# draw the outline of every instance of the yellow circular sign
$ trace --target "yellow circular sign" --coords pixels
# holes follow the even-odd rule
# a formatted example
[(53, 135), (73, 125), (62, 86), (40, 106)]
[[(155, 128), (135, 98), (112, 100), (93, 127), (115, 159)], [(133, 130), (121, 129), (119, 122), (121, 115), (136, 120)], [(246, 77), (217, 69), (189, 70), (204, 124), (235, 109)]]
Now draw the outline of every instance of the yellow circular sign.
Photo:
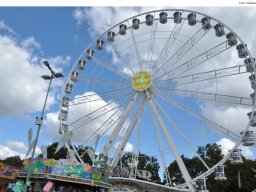
[(143, 91), (149, 88), (152, 82), (152, 78), (150, 74), (149, 73), (145, 71), (141, 71), (141, 72), (136, 73), (132, 79), (132, 85), (135, 90), (139, 91)]

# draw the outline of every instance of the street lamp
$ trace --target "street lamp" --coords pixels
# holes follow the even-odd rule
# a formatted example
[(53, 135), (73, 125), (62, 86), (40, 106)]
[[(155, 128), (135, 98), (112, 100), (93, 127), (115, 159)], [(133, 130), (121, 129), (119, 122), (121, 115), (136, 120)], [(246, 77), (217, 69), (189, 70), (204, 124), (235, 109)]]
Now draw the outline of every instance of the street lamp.
[(42, 75), (41, 77), (46, 80), (50, 80), (49, 83), (46, 96), (44, 103), (43, 109), (42, 112), (40, 119), (37, 117), (36, 116), (36, 120), (35, 124), (38, 125), (37, 132), (35, 140), (35, 145), (32, 151), (32, 155), (30, 161), (27, 175), (26, 179), (25, 188), (25, 192), (27, 191), (27, 183), (29, 182), (31, 167), (32, 163), (35, 153), (36, 146), (37, 144), (40, 131), (43, 119), (44, 114), (47, 101), (52, 81), (53, 78), (57, 78), (64, 77), (62, 73), (57, 73), (53, 71), (48, 62), (49, 61), (43, 61), (44, 65), (50, 70), (51, 74), (51, 76), (46, 75)]

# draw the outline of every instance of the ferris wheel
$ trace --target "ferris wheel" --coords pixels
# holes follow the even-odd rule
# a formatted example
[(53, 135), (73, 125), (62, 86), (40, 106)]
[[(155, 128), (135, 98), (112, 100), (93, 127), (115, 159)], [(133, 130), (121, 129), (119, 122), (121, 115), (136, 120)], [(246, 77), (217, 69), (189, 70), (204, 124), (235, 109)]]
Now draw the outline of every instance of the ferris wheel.
[[(115, 25), (103, 33), (90, 43), (78, 58), (71, 70), (64, 89), (60, 113), (60, 133), (73, 158), (83, 162), (79, 150), (73, 145), (92, 146), (94, 150), (103, 154), (110, 167), (115, 167), (124, 152), (131, 150), (139, 160), (139, 152), (155, 156), (159, 159), (162, 169), (166, 171), (168, 164), (176, 160), (185, 181), (180, 187), (186, 187), (191, 191), (195, 191), (195, 182), (215, 172), (217, 180), (222, 180), (226, 179), (223, 165), (229, 158), (235, 163), (241, 163), (241, 150), (237, 147), (241, 144), (249, 146), (254, 144), (253, 132), (249, 128), (256, 126), (256, 118), (254, 112), (254, 92), (256, 85), (254, 72), (255, 68), (255, 61), (251, 56), (247, 46), (237, 34), (222, 22), (206, 14), (188, 10), (166, 9), (143, 13), (127, 19)], [(208, 165), (197, 153), (197, 147), (218, 141), (222, 138), (227, 138), (236, 144), (216, 165)], [(182, 159), (181, 155), (188, 156), (197, 156), (206, 171), (192, 179)], [(236, 116), (225, 116), (225, 112), (231, 109), (239, 114), (241, 119), (245, 119), (237, 129), (232, 121), (237, 122)]]

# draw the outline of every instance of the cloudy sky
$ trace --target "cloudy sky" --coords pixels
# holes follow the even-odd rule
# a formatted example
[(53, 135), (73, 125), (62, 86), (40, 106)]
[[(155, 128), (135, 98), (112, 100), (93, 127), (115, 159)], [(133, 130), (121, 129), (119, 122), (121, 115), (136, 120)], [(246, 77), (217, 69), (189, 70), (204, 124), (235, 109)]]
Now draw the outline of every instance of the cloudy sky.
[[(144, 12), (164, 8), (182, 8), (180, 7), (86, 7), (79, 8), (69, 7), (18, 7), (14, 8), (0, 7), (0, 81), (1, 85), (0, 104), (0, 159), (15, 155), (21, 155), (23, 158), (28, 146), (27, 135), (28, 129), (32, 127), (35, 137), (36, 127), (34, 123), (36, 116), (40, 117), (47, 90), (48, 83), (39, 76), (50, 73), (41, 61), (48, 60), (55, 72), (63, 72), (65, 79), (54, 79), (48, 99), (41, 133), (38, 146), (46, 145), (58, 140), (59, 123), (58, 119), (60, 103), (64, 85), (71, 70), (79, 56), (92, 40), (109, 28), (125, 19)], [(252, 56), (256, 55), (256, 28), (255, 21), (256, 13), (255, 8), (247, 7), (181, 7), (185, 9), (193, 10), (208, 14), (224, 23), (237, 33), (248, 46)], [(246, 115), (250, 110), (248, 107), (208, 102), (199, 102), (196, 108), (197, 112), (226, 127), (231, 127), (237, 133), (245, 128), (248, 119)], [(247, 75), (235, 82), (232, 78), (225, 81), (218, 81), (218, 91), (229, 95), (249, 97), (250, 85)], [(202, 139), (204, 143), (211, 142), (218, 142), (222, 147), (225, 154), (235, 143), (229, 138), (219, 136), (205, 128), (203, 124), (197, 124), (200, 137), (196, 138), (196, 134), (191, 134), (190, 140)], [(114, 102), (103, 110), (109, 111), (106, 116), (100, 118), (97, 122), (97, 127), (104, 122), (106, 118), (117, 118), (124, 109), (128, 98), (124, 98), (122, 103)], [(216, 67), (221, 63), (225, 66), (232, 66), (235, 61), (231, 59), (236, 56), (236, 51), (229, 51), (230, 59), (226, 61), (221, 57), (216, 60)], [(83, 129), (75, 132), (74, 140), (78, 143), (82, 143), (85, 135), (89, 133), (88, 129)], [(95, 95), (89, 99), (98, 100), (97, 105), (90, 106), (91, 111), (110, 103)], [(256, 153), (253, 147), (241, 147), (245, 156), (249, 158), (255, 157)], [(126, 55), (125, 51), (118, 53), (119, 57), (115, 60), (114, 52), (109, 48), (108, 52), (112, 54), (113, 58), (112, 62), (117, 62)], [(78, 111), (88, 110), (89, 105), (82, 109), (78, 106), (70, 109), (74, 119)], [(202, 83), (197, 90), (210, 90), (213, 85)], [(178, 143), (180, 153), (191, 154), (183, 144)], [(81, 87), (76, 97), (94, 93), (87, 92)], [(129, 143), (126, 150), (133, 150), (134, 144)], [(109, 75), (103, 73), (100, 77), (107, 80)], [(140, 126), (148, 126), (147, 122), (140, 121)], [(96, 126), (93, 121), (88, 127)], [(150, 137), (145, 130), (144, 135)], [(144, 151), (154, 154), (154, 151)], [(120, 110), (114, 114), (115, 109)], [(193, 142), (195, 146), (199, 142)], [(180, 116), (177, 121), (184, 117)], [(138, 131), (137, 136), (142, 133)], [(150, 115), (145, 112), (145, 116)], [(194, 107), (195, 103), (190, 106)]]

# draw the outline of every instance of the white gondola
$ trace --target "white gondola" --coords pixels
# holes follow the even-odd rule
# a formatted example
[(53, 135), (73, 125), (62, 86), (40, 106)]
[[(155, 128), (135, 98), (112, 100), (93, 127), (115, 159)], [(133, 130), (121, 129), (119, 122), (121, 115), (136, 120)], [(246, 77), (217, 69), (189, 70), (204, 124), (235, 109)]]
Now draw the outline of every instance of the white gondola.
[(245, 46), (242, 44), (239, 44), (239, 46), (238, 44), (236, 48), (238, 52), (238, 56), (241, 58), (244, 58), (248, 56), (248, 52), (246, 48), (247, 45), (245, 43)]
[(68, 111), (63, 109), (62, 109), (59, 116), (59, 120), (61, 118), (62, 121), (66, 121), (67, 119)]
[(255, 93), (254, 92), (250, 94), (250, 96), (252, 99), (252, 103), (254, 106), (255, 98)]
[(196, 182), (196, 191), (199, 192), (209, 192), (206, 187), (206, 180), (204, 179), (197, 179)]
[(113, 31), (109, 31), (108, 34), (108, 41), (110, 42), (114, 42), (115, 33)]
[(69, 98), (65, 96), (64, 96), (62, 100), (62, 107), (68, 107), (69, 102)]
[(126, 34), (127, 26), (125, 24), (121, 24), (119, 27), (119, 34), (121, 35), (125, 35)]
[(69, 131), (68, 130), (68, 125), (64, 123), (62, 125), (62, 130), (65, 132)]
[(219, 37), (223, 36), (225, 34), (224, 27), (222, 24), (219, 23), (214, 26), (216, 36)]
[(78, 66), (80, 70), (84, 70), (85, 69), (86, 61), (84, 60), (79, 60), (78, 62)]
[(151, 26), (153, 23), (154, 19), (153, 15), (149, 14), (148, 14), (144, 17), (146, 17), (146, 25)]
[(237, 38), (232, 32), (231, 32), (227, 34), (226, 37), (228, 41), (228, 45), (231, 46), (233, 46), (237, 44), (238, 43)]
[(188, 21), (188, 23), (190, 26), (194, 26), (195, 25), (197, 21), (196, 20), (196, 14), (194, 13), (189, 13), (187, 17)]
[(132, 20), (132, 28), (136, 30), (139, 29), (140, 21), (139, 19), (135, 18)]
[(204, 30), (209, 30), (211, 28), (210, 19), (211, 18), (206, 17), (204, 17), (201, 19), (202, 27)]
[(79, 79), (78, 78), (79, 73), (75, 71), (72, 71), (70, 78), (71, 81), (75, 82)]
[(242, 158), (241, 149), (234, 149), (230, 156), (230, 160), (231, 164), (238, 165), (238, 164), (242, 164), (243, 162)]
[[(256, 112), (254, 112), (253, 115), (252, 120), (251, 118), (250, 126), (255, 127), (256, 127)], [(248, 112), (250, 113), (247, 113), (248, 118), (250, 119), (252, 115), (252, 112)]]
[(178, 24), (181, 23), (182, 20), (181, 15), (182, 17), (182, 13), (177, 11), (178, 12), (174, 12), (173, 17), (174, 15), (174, 23)]
[(249, 72), (254, 72), (254, 66), (256, 68), (255, 62), (255, 58), (250, 59), (252, 58), (247, 58), (244, 60), (244, 64), (246, 65), (246, 71)]
[(94, 51), (89, 49), (87, 51), (87, 59), (91, 60), (93, 57)]
[(250, 76), (249, 75), (250, 84), (251, 82), (251, 87), (252, 89), (256, 89), (256, 83), (255, 78), (255, 74), (254, 74)]
[(96, 44), (96, 48), (99, 50), (102, 50), (104, 45), (104, 41), (102, 40), (97, 40)]
[(226, 176), (225, 175), (225, 166), (224, 165), (220, 165), (216, 167), (215, 172), (215, 178), (213, 178), (217, 181), (222, 181), (227, 180)]
[(161, 24), (163, 24), (167, 23), (167, 13), (165, 12), (161, 12), (159, 15), (160, 19), (159, 20)]
[(65, 93), (70, 94), (72, 93), (73, 85), (68, 83), (66, 84)]
[[(253, 131), (246, 131), (242, 139), (242, 144), (245, 146), (251, 146), (255, 144), (253, 133)], [(243, 133), (244, 132), (239, 133), (242, 135)]]

